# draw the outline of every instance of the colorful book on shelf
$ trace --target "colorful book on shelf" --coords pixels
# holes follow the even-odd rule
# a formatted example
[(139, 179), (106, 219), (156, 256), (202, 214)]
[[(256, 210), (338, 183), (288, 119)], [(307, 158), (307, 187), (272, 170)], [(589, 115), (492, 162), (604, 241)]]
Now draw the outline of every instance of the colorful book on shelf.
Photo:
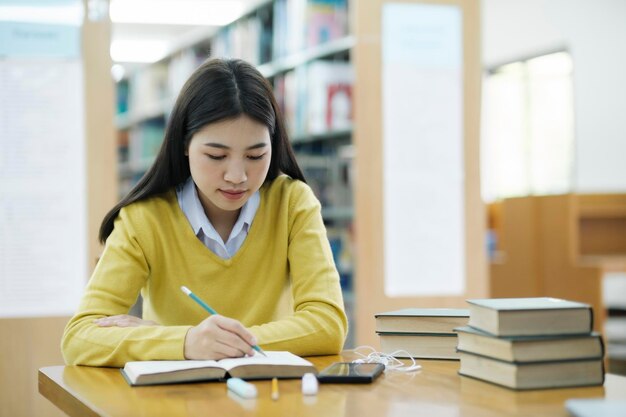
[(593, 325), (593, 312), (591, 306), (583, 303), (547, 297), (540, 297), (536, 298), (518, 298), (478, 299), (468, 300), (470, 313), (469, 325), (478, 329), (497, 336), (547, 335), (584, 334), (591, 332)]
[(520, 363), (531, 362), (600, 358), (604, 357), (604, 347), (601, 335), (597, 333), (593, 333), (585, 335), (570, 335), (524, 336), (505, 336), (497, 337), (468, 326), (464, 326), (456, 329), (458, 337), (458, 350), (476, 354), (510, 362)]
[(352, 94), (354, 81), (354, 74), (352, 64), (348, 62), (326, 61), (318, 60), (312, 62), (307, 66), (306, 81), (308, 88), (305, 95), (307, 116), (304, 131), (309, 134), (319, 134), (331, 131), (351, 129), (353, 118)]
[(474, 378), (513, 389), (519, 390), (557, 388), (584, 386), (602, 385), (604, 381), (603, 358), (559, 361), (521, 363), (513, 363), (471, 353), (459, 351), (461, 363), (459, 370), (460, 375)]
[(456, 334), (443, 333), (439, 334), (433, 333), (392, 333), (388, 332), (382, 333), (378, 332), (382, 352), (401, 358), (411, 357), (425, 359), (438, 359), (459, 360), (459, 355), (456, 350), (457, 342)]
[(238, 358), (230, 358), (219, 360), (141, 361), (128, 362), (121, 370), (123, 375), (131, 386), (180, 383), (215, 380), (224, 380), (230, 377), (236, 377), (244, 379), (298, 378), (307, 373), (317, 373), (316, 368), (308, 361), (289, 352), (281, 351), (266, 351), (267, 357), (259, 354), (253, 356)]
[(306, 37), (307, 47), (313, 47), (334, 40), (338, 39), (347, 35), (347, 23), (348, 19), (347, 0), (307, 0), (306, 18), (307, 32)]
[(410, 308), (375, 314), (376, 328), (376, 332), (413, 333), (435, 333), (439, 334), (444, 333), (454, 334), (454, 328), (467, 325), (469, 318), (469, 310), (465, 309), (456, 309), (434, 308), (428, 309)]

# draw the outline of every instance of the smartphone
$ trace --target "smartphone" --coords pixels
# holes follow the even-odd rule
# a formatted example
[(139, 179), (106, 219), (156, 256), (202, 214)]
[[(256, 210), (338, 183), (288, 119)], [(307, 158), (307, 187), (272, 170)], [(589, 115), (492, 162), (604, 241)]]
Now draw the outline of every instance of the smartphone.
[(377, 363), (357, 363), (337, 362), (322, 370), (317, 376), (320, 383), (371, 383), (384, 371), (384, 365)]

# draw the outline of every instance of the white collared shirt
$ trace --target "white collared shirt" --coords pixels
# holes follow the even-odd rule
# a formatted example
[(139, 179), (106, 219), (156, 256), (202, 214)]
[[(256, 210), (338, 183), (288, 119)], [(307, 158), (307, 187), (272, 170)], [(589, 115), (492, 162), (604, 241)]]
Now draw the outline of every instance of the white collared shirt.
[(180, 207), (187, 218), (195, 234), (205, 246), (217, 255), (224, 259), (229, 259), (239, 250), (245, 240), (260, 203), (260, 196), (259, 191), (255, 192), (242, 207), (238, 218), (226, 242), (225, 243), (221, 237), (215, 229), (206, 215), (197, 193), (198, 192), (191, 176), (185, 182), (176, 188), (177, 198)]

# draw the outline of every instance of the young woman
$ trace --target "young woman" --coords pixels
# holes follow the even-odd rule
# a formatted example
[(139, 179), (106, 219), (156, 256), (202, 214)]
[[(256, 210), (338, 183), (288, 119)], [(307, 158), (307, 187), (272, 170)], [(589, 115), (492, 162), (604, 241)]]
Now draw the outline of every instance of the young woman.
[[(127, 361), (169, 359), (216, 359), (253, 354), (252, 344), (267, 350), (287, 350), (298, 355), (335, 354), (341, 350), (348, 329), (339, 282), (322, 219), (319, 202), (305, 182), (287, 138), (281, 116), (269, 84), (254, 67), (242, 61), (211, 59), (198, 68), (184, 86), (172, 110), (161, 149), (152, 167), (131, 192), (107, 214), (100, 228), (100, 238), (105, 248), (90, 280), (78, 311), (65, 328), (61, 349), (67, 363), (98, 366), (123, 366)], [(180, 290), (183, 284), (221, 314), (210, 316)], [(126, 315), (141, 291), (143, 298), (143, 320)]]

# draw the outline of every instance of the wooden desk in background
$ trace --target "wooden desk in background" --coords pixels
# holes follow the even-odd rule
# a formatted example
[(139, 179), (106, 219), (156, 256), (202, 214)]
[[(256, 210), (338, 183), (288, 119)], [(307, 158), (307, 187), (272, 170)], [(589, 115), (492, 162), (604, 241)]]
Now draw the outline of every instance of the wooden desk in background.
[[(244, 400), (227, 391), (225, 384), (217, 382), (141, 387), (129, 387), (118, 369), (72, 366), (54, 366), (42, 368), (39, 372), (39, 392), (70, 416), (248, 416), (359, 416), (475, 416), (479, 417), (500, 416), (568, 416), (563, 404), (569, 398), (587, 398), (626, 399), (626, 377), (607, 374), (604, 387), (594, 387), (518, 392), (457, 375), (459, 362), (449, 361), (421, 360), (422, 369), (414, 373), (391, 372), (382, 376), (372, 384), (321, 385), (317, 397), (306, 397), (301, 394), (300, 380), (283, 380), (279, 381), (280, 395), (278, 402), (270, 399), (271, 381), (255, 381), (260, 394), (256, 400)], [(347, 353), (341, 356), (308, 357), (319, 370), (334, 362), (354, 358)]]

